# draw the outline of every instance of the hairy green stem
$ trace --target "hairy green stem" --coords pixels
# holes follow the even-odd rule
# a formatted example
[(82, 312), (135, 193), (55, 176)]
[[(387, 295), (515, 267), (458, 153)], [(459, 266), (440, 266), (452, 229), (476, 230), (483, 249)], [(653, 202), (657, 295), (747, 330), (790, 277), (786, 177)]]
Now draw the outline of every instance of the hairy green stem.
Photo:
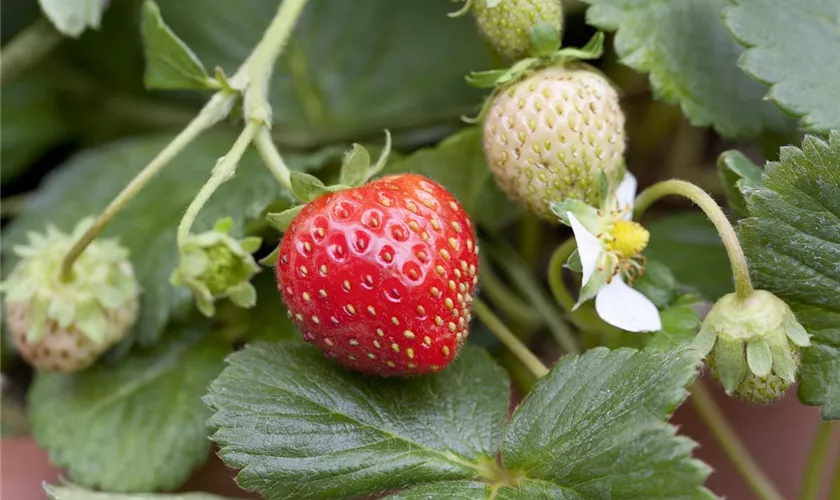
[(473, 303), (473, 308), (479, 320), (483, 322), (500, 341), (538, 378), (540, 378), (548, 373), (548, 368), (523, 344), (491, 310), (484, 302), (479, 299), (475, 299)]
[(639, 219), (649, 206), (660, 198), (670, 195), (678, 195), (687, 198), (700, 207), (713, 223), (721, 238), (728, 254), (733, 275), (737, 297), (742, 300), (748, 297), (754, 292), (749, 273), (748, 264), (735, 232), (725, 215), (713, 198), (700, 188), (688, 182), (679, 180), (666, 180), (658, 183), (650, 187), (637, 196), (635, 201), (634, 218)]
[(691, 392), (692, 401), (699, 415), (709, 428), (723, 450), (733, 463), (759, 500), (784, 500), (783, 496), (777, 490), (770, 480), (759, 467), (725, 417), (702, 380), (698, 378), (694, 383)]
[(100, 234), (105, 227), (128, 202), (133, 199), (152, 178), (198, 136), (204, 131), (211, 127), (227, 116), (235, 100), (235, 94), (224, 92), (219, 92), (213, 96), (195, 118), (116, 196), (97, 218), (92, 226), (76, 241), (63, 260), (61, 268), (61, 276), (64, 281), (72, 278), (72, 267), (74, 263), (88, 245)]
[(177, 239), (179, 247), (184, 243), (189, 234), (195, 220), (200, 211), (219, 186), (233, 177), (238, 164), (257, 132), (263, 126), (251, 120), (246, 126), (235, 142), (228, 153), (217, 162), (208, 181), (204, 184), (190, 204), (180, 222), (177, 233)]
[(489, 297), (495, 306), (505, 314), (511, 321), (521, 325), (525, 328), (536, 328), (542, 323), (538, 314), (532, 307), (507, 288), (490, 264), (487, 260), (482, 259), (479, 275), (481, 284), (481, 291)]
[(252, 53), (247, 64), (248, 86), (244, 101), (244, 107), (246, 118), (264, 124), (271, 124), (271, 107), (268, 101), (268, 88), (275, 61), (287, 43), (296, 24), (308, 0), (283, 0), (274, 18), (266, 31), (264, 36)]
[(800, 493), (800, 500), (819, 500), (820, 496), (820, 488), (822, 484), (823, 472), (827, 464), (831, 447), (833, 434), (836, 428), (834, 422), (820, 422), (813, 440), (806, 467), (803, 477), (803, 481)]
[(46, 18), (41, 18), (25, 29), (4, 46), (0, 55), (0, 83), (7, 83), (15, 79), (49, 55), (60, 43), (63, 39), (62, 35), (58, 32)]
[(270, 132), (267, 128), (262, 127), (257, 134), (254, 141), (256, 147), (263, 161), (266, 166), (283, 188), (293, 193), (290, 182), (290, 172), (272, 139)]

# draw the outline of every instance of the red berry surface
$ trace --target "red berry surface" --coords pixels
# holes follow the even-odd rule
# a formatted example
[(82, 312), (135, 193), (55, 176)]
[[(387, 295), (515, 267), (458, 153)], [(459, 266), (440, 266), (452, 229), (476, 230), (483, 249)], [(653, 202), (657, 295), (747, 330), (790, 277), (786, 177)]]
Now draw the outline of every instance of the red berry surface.
[(382, 375), (407, 375), (433, 372), (445, 368), (456, 356), (468, 334), (473, 296), (477, 285), (478, 250), (473, 226), (465, 211), (451, 193), (430, 179), (414, 174), (386, 176), (363, 186), (321, 196), (307, 205), (288, 228), (281, 243), (276, 270), (278, 285), (291, 317), (307, 341), (320, 347), (326, 355), (355, 370)]

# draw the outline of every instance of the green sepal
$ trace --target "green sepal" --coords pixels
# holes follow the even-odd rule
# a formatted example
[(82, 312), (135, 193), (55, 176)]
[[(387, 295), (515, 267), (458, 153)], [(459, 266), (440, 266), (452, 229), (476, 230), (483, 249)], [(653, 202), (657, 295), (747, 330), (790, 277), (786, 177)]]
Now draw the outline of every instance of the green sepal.
[(615, 203), (615, 194), (614, 190), (610, 189), (610, 182), (608, 177), (602, 169), (599, 176), (599, 201), (601, 210), (605, 211), (609, 211), (610, 206)]
[(35, 301), (30, 310), (30, 316), (27, 333), (27, 342), (32, 343), (39, 341), (44, 336), (47, 318), (48, 309), (48, 305), (42, 301)]
[(250, 254), (252, 254), (259, 250), (262, 244), (262, 238), (254, 236), (250, 236), (242, 239), (239, 242), (242, 250)]
[(322, 181), (316, 177), (302, 172), (292, 171), (290, 174), (290, 182), (293, 193), (301, 200), (305, 203), (312, 201), (320, 196), (329, 192), (329, 191)]
[(340, 184), (353, 187), (362, 185), (366, 181), (371, 162), (370, 156), (366, 148), (358, 144), (353, 144), (353, 147), (345, 154), (342, 165), (339, 178)]
[(105, 337), (108, 326), (104, 313), (95, 302), (87, 302), (89, 303), (78, 304), (76, 308), (75, 323), (78, 329), (88, 338), (97, 343), (102, 343)]
[(800, 347), (806, 347), (811, 345), (810, 336), (802, 325), (796, 320), (795, 316), (791, 312), (787, 317), (782, 326), (788, 339), (796, 345)]
[(531, 29), (529, 37), (530, 39), (530, 54), (535, 57), (547, 57), (557, 52), (561, 43), (560, 35), (551, 22), (541, 21)]
[(594, 234), (598, 234), (601, 230), (598, 214), (598, 210), (582, 201), (575, 199), (566, 199), (568, 200), (551, 202), (550, 207), (553, 212), (561, 223), (567, 226), (571, 226), (567, 213), (571, 212), (588, 231)]
[(280, 232), (285, 232), (288, 228), (288, 227), (306, 205), (299, 205), (277, 213), (268, 213), (266, 216), (267, 223)]
[(579, 254), (578, 249), (574, 249), (565, 262), (563, 266), (574, 272), (582, 273), (582, 266)]
[(796, 381), (796, 373), (798, 366), (798, 362), (796, 357), (790, 350), (782, 348), (778, 346), (773, 346), (771, 350), (773, 365), (773, 371), (784, 380), (792, 384)]
[(390, 156), (392, 147), (392, 140), (390, 131), (386, 129), (385, 131), (385, 144), (375, 164), (368, 171), (365, 181), (366, 181), (377, 175), (386, 165)]
[(705, 358), (712, 350), (717, 339), (717, 334), (714, 328), (710, 327), (705, 321), (701, 326), (701, 327), (698, 333), (692, 341), (691, 345)]
[(600, 289), (606, 285), (616, 264), (616, 257), (606, 252), (601, 252), (598, 257), (595, 269), (590, 277), (589, 281), (581, 288), (578, 300), (572, 310), (576, 310), (582, 304), (595, 297)]
[(730, 394), (735, 390), (747, 374), (747, 363), (745, 354), (744, 344), (739, 341), (724, 341), (719, 337), (714, 352), (714, 361), (715, 369), (722, 384), (726, 392)]
[(269, 267), (274, 267), (277, 263), (279, 257), (280, 249), (280, 245), (278, 244), (271, 253), (264, 257), (258, 261), (262, 266)]
[(746, 345), (746, 351), (747, 361), (750, 371), (754, 374), (760, 377), (765, 377), (770, 374), (773, 366), (773, 359), (769, 345), (765, 340), (759, 338), (748, 341)]
[(233, 219), (230, 217), (224, 217), (217, 220), (214, 226), (213, 230), (217, 232), (224, 233), (228, 233), (233, 227)]
[(602, 57), (605, 38), (603, 31), (599, 31), (581, 48), (562, 48), (553, 53), (551, 57), (553, 61), (593, 60)]
[(244, 308), (252, 308), (256, 305), (257, 297), (257, 293), (255, 287), (249, 282), (244, 282), (231, 290), (229, 297), (232, 302), (239, 307)]

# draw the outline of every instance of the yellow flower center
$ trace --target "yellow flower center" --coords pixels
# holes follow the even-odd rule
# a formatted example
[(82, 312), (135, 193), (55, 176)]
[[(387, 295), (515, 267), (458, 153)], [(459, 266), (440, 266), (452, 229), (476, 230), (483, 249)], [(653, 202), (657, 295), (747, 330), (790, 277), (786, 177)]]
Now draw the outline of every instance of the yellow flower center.
[(627, 220), (620, 220), (615, 222), (610, 230), (611, 239), (607, 243), (608, 250), (617, 254), (623, 258), (631, 258), (640, 253), (647, 246), (649, 239), (649, 232), (642, 226), (639, 223)]

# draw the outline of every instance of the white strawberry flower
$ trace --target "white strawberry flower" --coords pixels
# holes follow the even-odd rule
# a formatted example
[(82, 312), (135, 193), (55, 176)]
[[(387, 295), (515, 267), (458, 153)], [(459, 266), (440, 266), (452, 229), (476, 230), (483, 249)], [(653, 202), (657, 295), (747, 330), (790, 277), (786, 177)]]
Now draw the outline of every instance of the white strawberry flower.
[(629, 285), (643, 270), (643, 259), (641, 252), (647, 244), (650, 234), (639, 224), (631, 220), (637, 185), (636, 179), (628, 172), (615, 191), (608, 190), (606, 177), (602, 176), (601, 210), (596, 209), (579, 200), (570, 200), (552, 203), (552, 211), (567, 225), (571, 226), (575, 236), (582, 274), (582, 287), (575, 309), (588, 300), (595, 298), (595, 310), (605, 322), (624, 330), (634, 332), (659, 331), (662, 327), (658, 309), (649, 299)]

